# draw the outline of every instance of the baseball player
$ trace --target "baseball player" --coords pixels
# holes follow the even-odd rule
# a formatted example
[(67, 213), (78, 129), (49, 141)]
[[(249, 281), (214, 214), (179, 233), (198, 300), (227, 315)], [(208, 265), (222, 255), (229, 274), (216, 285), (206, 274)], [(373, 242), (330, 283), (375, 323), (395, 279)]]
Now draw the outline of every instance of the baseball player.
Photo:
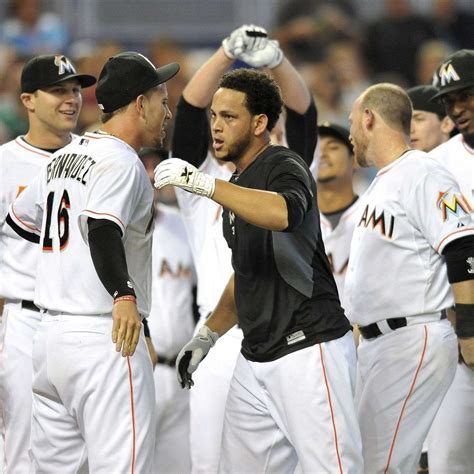
[[(222, 45), (196, 73), (185, 87), (177, 109), (173, 139), (173, 155), (185, 159), (201, 170), (215, 177), (226, 180), (230, 179), (234, 167), (232, 163), (218, 162), (208, 150), (210, 145), (207, 109), (221, 77), (238, 58), (258, 67), (272, 66), (271, 72), (281, 87), (286, 107), (286, 123), (279, 120), (277, 134), (273, 134), (272, 140), (279, 140), (300, 153), (309, 164), (313, 158), (316, 143), (317, 117), (316, 110), (306, 86), (298, 73), (283, 55), (276, 42), (267, 39), (265, 29), (253, 25), (243, 25), (225, 38)], [(190, 393), (191, 423), (190, 429), (192, 468), (194, 473), (210, 473), (217, 472), (220, 455), (225, 404), (232, 374), (241, 347), (242, 331), (236, 327), (225, 334), (217, 343), (214, 349), (202, 363), (196, 376), (196, 385)], [(191, 193), (176, 188), (176, 193), (189, 238), (197, 275), (198, 287), (197, 300), (201, 317), (199, 328), (217, 304), (232, 271), (230, 250), (222, 234), (222, 206), (211, 200), (205, 200)]]
[[(175, 374), (175, 363), (177, 355), (182, 346), (192, 337), (195, 324), (193, 313), (193, 289), (195, 285), (195, 275), (190, 247), (182, 218), (177, 205), (174, 188), (170, 186), (162, 190), (155, 190), (155, 226), (153, 235), (152, 270), (152, 300), (149, 321), (150, 332), (153, 344), (158, 353), (154, 374), (156, 401), (156, 434), (153, 473), (189, 473), (191, 469), (189, 438), (189, 391), (182, 391)], [(153, 171), (162, 159), (163, 153), (159, 150), (147, 148), (140, 151), (139, 155), (151, 180), (153, 180)]]
[(356, 222), (358, 203), (358, 197), (355, 193), (352, 186), (353, 164), (353, 151), (349, 136), (349, 131), (343, 127), (336, 124), (326, 122), (318, 126), (320, 150), (320, 159), (317, 177), (317, 195), (320, 212), (322, 237), (337, 287), (342, 307), (346, 307), (343, 299), (344, 291), (344, 282), (348, 264), (351, 239)]
[(303, 472), (362, 472), (361, 446), (354, 408), (351, 375), (355, 369), (355, 350), (349, 324), (339, 303), (336, 287), (322, 243), (319, 224), (319, 214), (315, 200), (316, 187), (308, 166), (297, 154), (287, 148), (270, 144), (270, 132), (278, 119), (282, 105), (279, 88), (269, 76), (257, 71), (243, 69), (224, 74), (211, 105), (211, 129), (216, 159), (233, 162), (237, 166), (230, 183), (204, 173), (185, 161), (174, 158), (161, 163), (155, 171), (155, 187), (160, 188), (170, 184), (211, 199), (223, 206), (223, 229), (226, 240), (231, 248), (234, 271), (214, 311), (192, 340), (182, 349), (177, 361), (178, 376), (184, 388), (193, 386), (192, 374), (219, 337), (238, 322), (244, 333), (241, 352), (238, 357), (226, 403), (220, 472), (293, 472), (298, 462)]
[[(421, 151), (411, 150), (409, 144), (412, 104), (407, 94), (400, 87), (390, 84), (378, 84), (367, 89), (354, 103), (351, 114), (351, 135), (356, 160), (360, 166), (375, 165), (378, 173), (361, 200), (360, 215), (351, 243), (349, 266), (345, 283), (345, 298), (349, 318), (358, 324), (362, 336), (358, 349), (358, 375), (356, 391), (356, 402), (363, 443), (366, 472), (404, 473), (415, 472), (424, 439), (446, 392), (455, 375), (457, 359), (457, 340), (444, 311), (455, 302), (459, 309), (457, 330), (460, 337), (468, 337), (472, 330), (474, 294), (474, 283), (468, 262), (474, 253), (474, 225), (469, 208), (453, 175)], [(460, 340), (462, 352), (469, 356), (471, 340)]]
[[(474, 166), (473, 162), (474, 150), (474, 50), (461, 50), (448, 57), (440, 66), (434, 75), (438, 91), (436, 98), (444, 108), (445, 112), (453, 121), (461, 133), (433, 150), (429, 154), (448, 169), (457, 178), (466, 199), (470, 201), (471, 209), (474, 204)], [(457, 367), (455, 378), (442, 403), (431, 428), (428, 438), (429, 466), (432, 473), (439, 474), (447, 472), (458, 474), (472, 471), (474, 464), (474, 450), (472, 449), (474, 437), (474, 371), (461, 362)]]
[(175, 63), (156, 69), (148, 59), (138, 53), (126, 52), (110, 58), (102, 69), (96, 91), (97, 100), (102, 111), (102, 130), (84, 135), (54, 154), (38, 176), (10, 207), (7, 223), (23, 237), (40, 245), (34, 303), (43, 311), (33, 344), (33, 413), (31, 447), (34, 472), (74, 472), (87, 454), (90, 472), (150, 472), (153, 459), (154, 437), (154, 390), (152, 365), (142, 333), (141, 317), (148, 315), (151, 278), (151, 240), (153, 221), (153, 191), (145, 170), (136, 153), (141, 146), (159, 146), (164, 135), (165, 122), (170, 119), (165, 82), (178, 72), (179, 66)]
[(40, 320), (39, 308), (34, 304), (35, 272), (38, 253), (38, 246), (21, 238), (4, 224), (9, 206), (14, 199), (39, 173), (46, 164), (53, 152), (66, 145), (72, 140), (72, 132), (76, 126), (82, 103), (81, 88), (93, 85), (96, 79), (92, 76), (77, 74), (69, 59), (61, 55), (44, 55), (33, 58), (25, 64), (21, 77), (21, 100), (28, 113), (29, 129), (27, 134), (0, 146), (0, 248), (0, 297), (5, 299), (2, 321), (0, 363), (0, 388), (2, 437), (4, 442), (3, 459), (3, 468), (12, 473), (29, 472), (30, 461), (28, 453), (30, 438), (31, 415), (32, 347), (33, 337)]
[(413, 149), (429, 152), (434, 148), (448, 140), (454, 128), (454, 122), (447, 116), (443, 106), (439, 102), (431, 100), (438, 90), (435, 87), (427, 85), (421, 85), (409, 89), (406, 91), (413, 105), (413, 112), (411, 121), (410, 138), (411, 145)]

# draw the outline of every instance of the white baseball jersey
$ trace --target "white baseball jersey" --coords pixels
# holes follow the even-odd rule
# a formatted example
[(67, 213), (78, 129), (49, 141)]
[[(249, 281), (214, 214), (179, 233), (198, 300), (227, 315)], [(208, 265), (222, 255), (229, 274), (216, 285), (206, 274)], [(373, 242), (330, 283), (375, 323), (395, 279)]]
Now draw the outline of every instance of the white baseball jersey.
[(35, 301), (39, 307), (61, 313), (90, 315), (111, 313), (113, 300), (102, 284), (94, 267), (87, 243), (88, 235), (87, 218), (107, 219), (117, 224), (121, 230), (131, 281), (137, 295), (138, 310), (145, 317), (149, 312), (149, 298), (151, 287), (151, 253), (153, 218), (153, 190), (145, 170), (135, 151), (123, 141), (110, 135), (87, 133), (53, 155), (38, 177), (18, 198), (11, 206), (10, 215), (12, 222), (29, 235), (41, 235)]
[[(220, 298), (225, 287), (228, 282), (233, 271), (231, 263), (231, 252), (223, 236), (222, 225), (222, 207), (213, 201), (176, 188), (176, 192), (180, 208), (183, 214), (184, 222), (190, 239), (190, 243), (194, 259), (198, 282), (202, 281), (213, 282), (203, 285), (198, 285), (197, 301), (201, 317), (205, 317), (213, 310)], [(227, 167), (221, 166), (209, 155), (200, 168), (201, 171), (221, 180), (229, 180), (232, 174)]]
[(346, 308), (344, 297), (344, 285), (349, 258), (352, 235), (359, 216), (358, 212), (360, 199), (358, 199), (348, 208), (343, 213), (336, 227), (332, 229), (332, 224), (324, 214), (320, 213), (320, 219), (321, 230), (326, 252), (332, 269), (342, 307)]
[(192, 336), (194, 328), (192, 308), (193, 301), (192, 290), (196, 281), (190, 247), (182, 218), (178, 208), (159, 204), (156, 209), (155, 228), (153, 235), (152, 294), (152, 301), (149, 322), (150, 332), (156, 352), (170, 358), (175, 357)]
[(454, 175), (458, 182), (462, 193), (466, 198), (470, 200), (470, 204), (474, 209), (474, 168), (473, 164), (474, 158), (474, 149), (470, 148), (465, 142), (462, 135), (458, 134), (446, 142), (433, 149), (427, 154), (442, 164)]
[(349, 266), (345, 283), (345, 298), (349, 319), (362, 326), (389, 318), (414, 316), (438, 312), (452, 305), (454, 301), (447, 278), (447, 272), (442, 253), (446, 245), (458, 238), (474, 234), (474, 224), (470, 212), (469, 205), (461, 193), (455, 178), (442, 166), (423, 152), (412, 150), (379, 171), (361, 200), (358, 223), (355, 228), (351, 245)]
[(39, 173), (49, 160), (52, 154), (30, 145), (20, 136), (0, 147), (0, 276), (0, 298), (31, 301), (34, 299), (36, 268), (38, 246), (18, 236), (9, 226), (4, 224), (8, 211), (8, 207), (14, 200)]

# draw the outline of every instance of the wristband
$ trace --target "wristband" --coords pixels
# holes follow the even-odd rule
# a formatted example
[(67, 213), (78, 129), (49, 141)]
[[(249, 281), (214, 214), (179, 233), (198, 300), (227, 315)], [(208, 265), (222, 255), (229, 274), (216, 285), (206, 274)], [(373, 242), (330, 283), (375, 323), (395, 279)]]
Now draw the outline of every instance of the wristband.
[(456, 333), (459, 338), (469, 338), (474, 337), (474, 304), (456, 304), (455, 308), (456, 312)]
[(135, 304), (137, 303), (136, 299), (134, 296), (130, 295), (123, 295), (125, 296), (121, 296), (114, 299), (114, 304), (115, 304), (120, 301), (131, 301)]
[(147, 320), (148, 319), (144, 318), (143, 317), (142, 322), (144, 329), (144, 336), (150, 338), (151, 336), (151, 335)]

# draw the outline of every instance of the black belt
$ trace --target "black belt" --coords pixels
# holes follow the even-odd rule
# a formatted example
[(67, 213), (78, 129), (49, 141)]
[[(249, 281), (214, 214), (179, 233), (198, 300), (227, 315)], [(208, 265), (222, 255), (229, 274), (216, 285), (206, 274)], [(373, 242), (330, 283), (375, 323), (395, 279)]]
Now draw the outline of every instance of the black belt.
[(23, 300), (21, 302), (22, 309), (32, 310), (33, 311), (40, 312), (40, 308), (39, 308), (35, 305), (33, 301)]
[(176, 363), (177, 355), (175, 357), (169, 358), (159, 354), (157, 354), (158, 359), (157, 363), (160, 364), (175, 368)]
[[(360, 332), (365, 339), (372, 339), (377, 337), (383, 334), (378, 325), (378, 323), (373, 323), (366, 326), (360, 326), (359, 328)], [(386, 319), (388, 326), (393, 330), (408, 326), (407, 325), (407, 320), (404, 316), (400, 318), (392, 318)], [(446, 319), (447, 315), (445, 310), (441, 311), (440, 319)]]

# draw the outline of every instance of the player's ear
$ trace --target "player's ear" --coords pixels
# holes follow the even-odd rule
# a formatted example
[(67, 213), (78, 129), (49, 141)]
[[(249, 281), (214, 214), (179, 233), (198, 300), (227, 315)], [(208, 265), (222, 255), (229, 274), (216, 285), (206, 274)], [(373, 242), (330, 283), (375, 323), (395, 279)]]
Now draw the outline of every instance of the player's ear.
[(369, 130), (373, 129), (375, 122), (375, 115), (374, 113), (371, 109), (367, 108), (363, 110), (363, 120), (362, 122), (367, 130)]
[(135, 101), (135, 107), (138, 114), (142, 116), (144, 113), (144, 108), (145, 96), (142, 94), (137, 97)]
[(254, 133), (255, 136), (259, 136), (263, 134), (267, 128), (268, 122), (268, 117), (264, 114), (258, 114), (253, 117)]
[(442, 133), (449, 134), (452, 132), (455, 126), (454, 122), (453, 122), (449, 116), (445, 116), (441, 121), (441, 129)]
[(20, 98), (21, 101), (26, 109), (31, 112), (34, 112), (35, 107), (34, 106), (34, 93), (21, 93)]

